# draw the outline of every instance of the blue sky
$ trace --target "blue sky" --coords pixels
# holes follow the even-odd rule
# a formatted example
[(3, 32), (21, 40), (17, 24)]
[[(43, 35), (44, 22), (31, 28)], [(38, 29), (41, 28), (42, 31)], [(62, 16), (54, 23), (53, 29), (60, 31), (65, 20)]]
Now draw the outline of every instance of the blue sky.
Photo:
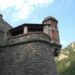
[(0, 13), (3, 14), (3, 18), (10, 24), (14, 27), (24, 23), (41, 23), (44, 17), (45, 18), (47, 16), (53, 16), (59, 21), (58, 25), (59, 27), (59, 31), (61, 43), (63, 46), (64, 47), (65, 47), (72, 42), (75, 41), (75, 0), (0, 0)]

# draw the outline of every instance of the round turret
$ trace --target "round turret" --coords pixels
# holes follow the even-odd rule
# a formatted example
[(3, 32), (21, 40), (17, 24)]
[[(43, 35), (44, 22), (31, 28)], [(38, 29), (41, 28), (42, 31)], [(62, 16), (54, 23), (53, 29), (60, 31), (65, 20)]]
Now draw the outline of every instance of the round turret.
[(44, 18), (43, 22), (41, 23), (44, 24), (44, 33), (48, 34), (51, 40), (51, 42), (54, 46), (53, 47), (54, 52), (54, 56), (57, 56), (59, 53), (61, 49), (61, 47), (59, 35), (58, 25), (56, 24), (58, 24), (58, 20), (56, 20), (56, 18), (51, 16), (47, 16), (49, 17)]
[(49, 22), (47, 21), (53, 21), (58, 22), (58, 20), (56, 20), (56, 18), (52, 16), (49, 16), (45, 18), (44, 19), (42, 23), (44, 24)]

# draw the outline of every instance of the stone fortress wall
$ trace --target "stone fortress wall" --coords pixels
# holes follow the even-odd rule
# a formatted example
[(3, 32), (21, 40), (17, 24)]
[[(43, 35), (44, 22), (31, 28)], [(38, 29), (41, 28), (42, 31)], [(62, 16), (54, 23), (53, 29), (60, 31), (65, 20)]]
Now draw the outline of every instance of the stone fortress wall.
[[(46, 36), (48, 35), (37, 34), (37, 39), (36, 37), (36, 39), (33, 39), (33, 36), (35, 36), (36, 34), (35, 34), (33, 35), (32, 36), (32, 40), (31, 38), (27, 40), (27, 41), (23, 43), (23, 42), (19, 44), (9, 46), (2, 48), (0, 48), (1, 51), (5, 51), (3, 52), (1, 52), (0, 57), (1, 62), (0, 63), (0, 68), (1, 70), (0, 75), (55, 75), (57, 74), (54, 60), (53, 55), (54, 57), (52, 48), (49, 42), (51, 40)], [(41, 39), (40, 37), (41, 35)]]
[[(16, 34), (17, 31), (15, 31), (21, 29), (21, 27), (19, 27), (15, 29), (15, 28), (13, 29), (10, 25), (4, 24), (4, 25), (9, 27), (6, 27), (7, 30), (4, 29), (5, 34), (3, 34), (5, 39), (5, 42), (2, 38), (2, 40), (0, 40), (0, 75), (57, 75), (57, 73), (54, 59), (54, 55), (57, 55), (59, 50), (61, 49), (61, 45), (59, 40), (59, 36), (55, 36), (57, 37), (53, 39), (55, 39), (53, 42), (52, 34), (52, 30), (54, 33), (54, 31), (53, 27), (50, 31), (49, 29), (49, 25), (51, 25), (51, 24), (55, 25), (53, 23), (54, 22), (49, 21), (46, 23), (46, 27), (45, 24), (43, 28), (43, 32), (28, 32), (28, 30), (26, 26), (27, 25), (22, 26), (22, 27), (24, 31), (23, 32), (25, 33), (17, 35), (16, 36), (13, 32), (12, 34), (13, 30)], [(44, 24), (46, 20), (47, 20), (49, 19), (47, 17), (43, 22)], [(1, 34), (0, 33), (0, 38), (4, 37)], [(3, 28), (4, 27), (1, 23), (0, 26), (1, 24)], [(2, 45), (2, 41), (4, 41), (4, 42)], [(55, 23), (57, 22), (55, 19)], [(5, 37), (6, 34), (6, 39)], [(50, 24), (48, 23), (50, 22)]]
[(0, 45), (4, 45), (7, 38), (6, 32), (10, 29), (13, 27), (5, 21), (4, 22), (3, 17), (1, 13), (0, 15)]

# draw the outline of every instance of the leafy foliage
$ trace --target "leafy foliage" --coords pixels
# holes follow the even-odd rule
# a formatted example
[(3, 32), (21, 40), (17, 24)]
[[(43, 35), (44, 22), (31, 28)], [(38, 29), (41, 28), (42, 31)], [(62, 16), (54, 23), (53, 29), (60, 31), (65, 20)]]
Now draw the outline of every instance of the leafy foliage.
[[(72, 44), (70, 44), (70, 45), (62, 50), (63, 55), (64, 54), (67, 54), (68, 56), (68, 58), (66, 58), (60, 61), (56, 61), (57, 67), (58, 75), (75, 75), (75, 46), (74, 48), (75, 44), (72, 48)], [(66, 52), (67, 50), (69, 53), (68, 55)]]

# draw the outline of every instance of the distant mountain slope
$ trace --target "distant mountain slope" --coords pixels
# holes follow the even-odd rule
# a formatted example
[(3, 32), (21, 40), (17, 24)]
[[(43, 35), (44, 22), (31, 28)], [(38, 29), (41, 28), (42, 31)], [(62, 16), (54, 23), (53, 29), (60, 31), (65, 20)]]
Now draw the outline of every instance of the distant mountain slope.
[(64, 48), (60, 54), (56, 59), (57, 68), (59, 75), (75, 75), (75, 42), (72, 43), (65, 48)]

